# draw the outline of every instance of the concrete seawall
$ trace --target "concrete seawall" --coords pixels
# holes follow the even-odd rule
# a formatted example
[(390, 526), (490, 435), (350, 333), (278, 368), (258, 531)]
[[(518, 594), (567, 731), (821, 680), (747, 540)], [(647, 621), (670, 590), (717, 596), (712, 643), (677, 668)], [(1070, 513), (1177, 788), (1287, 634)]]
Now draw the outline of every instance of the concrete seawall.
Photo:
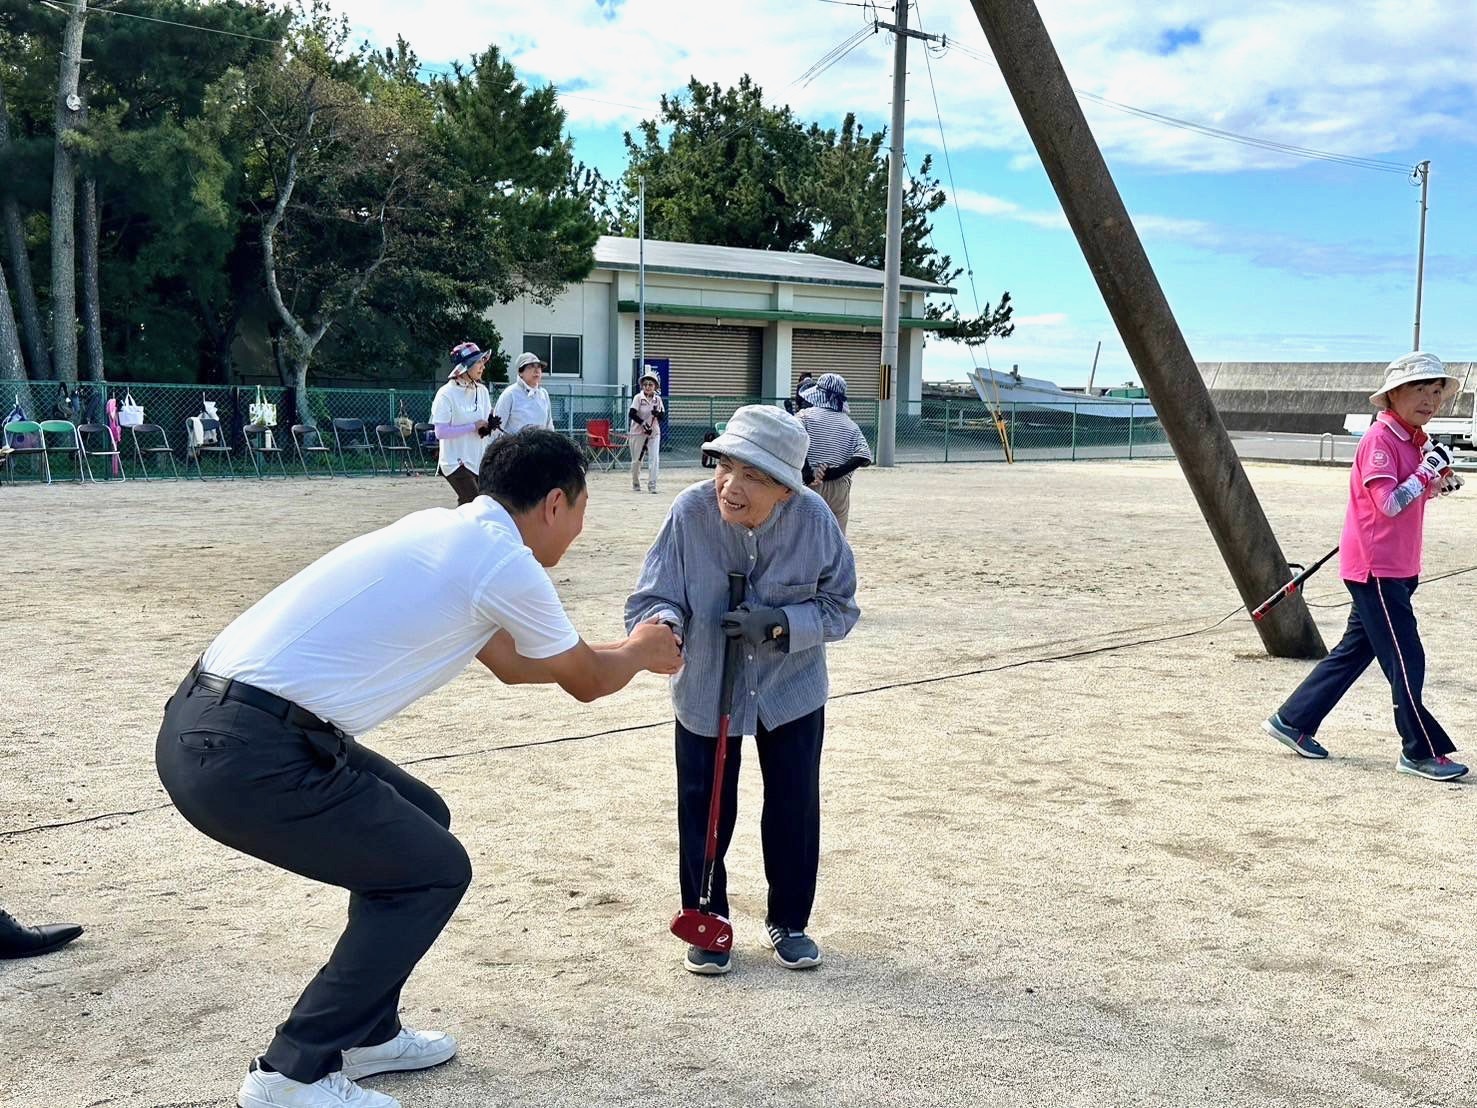
[[(1197, 364), (1227, 429), (1315, 433), (1342, 431), (1346, 414), (1373, 412), (1367, 396), (1383, 382), (1386, 362), (1328, 363), (1298, 362), (1250, 363), (1202, 362)], [(1448, 370), (1464, 382), (1455, 403), (1443, 409), (1441, 416), (1471, 416), (1473, 400), (1471, 390), (1477, 386), (1477, 362), (1446, 362)]]

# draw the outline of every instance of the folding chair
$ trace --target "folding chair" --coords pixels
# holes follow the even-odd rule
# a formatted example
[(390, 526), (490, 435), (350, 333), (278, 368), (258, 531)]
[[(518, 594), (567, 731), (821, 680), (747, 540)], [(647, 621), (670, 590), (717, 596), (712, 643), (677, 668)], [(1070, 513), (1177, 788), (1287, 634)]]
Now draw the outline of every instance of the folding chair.
[[(143, 477), (146, 481), (156, 479), (149, 476), (149, 469), (144, 456), (155, 459), (157, 468), (162, 468), (162, 459), (167, 458), (173, 479), (180, 479), (172, 447), (168, 444), (167, 435), (161, 426), (149, 423), (135, 424), (126, 428), (131, 434), (135, 453)], [(158, 435), (158, 442), (145, 445), (140, 441), (143, 437)]]
[(201, 459), (203, 455), (210, 454), (224, 457), (229, 475), (235, 477), (231, 446), (227, 440), (222, 424), (219, 420), (201, 417), (199, 421), (201, 429), (207, 437), (213, 434), (213, 441), (208, 437), (204, 441), (197, 443), (191, 442), (187, 454), (187, 465), (193, 462), (202, 481), (205, 480)]
[(257, 477), (264, 480), (263, 462), (269, 470), (271, 459), (276, 458), (281, 475), (285, 480), (289, 476), (286, 470), (282, 447), (277, 443), (273, 428), (254, 425), (243, 425), (243, 436), (247, 455), (252, 464)]
[(307, 467), (306, 458), (307, 454), (322, 455), (327, 468), (329, 480), (335, 476), (332, 459), (332, 452), (322, 441), (322, 434), (313, 426), (296, 424), (291, 427), (291, 433), (299, 462), (302, 467), (305, 477), (314, 477)]
[(424, 462), (428, 463), (430, 472), (434, 474), (439, 464), (439, 442), (436, 438), (434, 424), (417, 422), (413, 426), (413, 435), (418, 455)]
[(376, 446), (363, 420), (355, 418), (334, 418), (331, 422), (335, 443), (341, 464), (346, 475), (351, 475), (350, 455), (362, 455), (369, 460), (371, 475), (378, 474), (378, 466), (375, 460)]
[(391, 424), (379, 424), (374, 429), (375, 439), (383, 457), (387, 473), (394, 473), (394, 467), (390, 460), (390, 455), (394, 454), (401, 459), (401, 466), (404, 473), (410, 476), (418, 475), (412, 460), (413, 454), (412, 446), (405, 439), (398, 426)]
[[(51, 464), (51, 456), (56, 455), (70, 457), (75, 468), (75, 476), (79, 484), (84, 482), (84, 466), (81, 443), (76, 425), (67, 420), (57, 419), (40, 421), (41, 445), (46, 454), (49, 484), (54, 475)], [(53, 445), (47, 441), (47, 435), (64, 436), (64, 445)]]
[[(82, 459), (87, 472), (88, 479), (97, 482), (98, 479), (92, 470), (88, 459), (95, 457), (104, 458), (112, 458), (112, 469), (119, 480), (126, 480), (126, 474), (121, 458), (121, 429), (119, 440), (115, 441), (109, 426), (95, 423), (83, 423), (76, 428), (82, 447)], [(93, 449), (88, 446), (89, 438), (96, 443), (99, 439), (106, 444), (106, 449)]]
[(45, 483), (51, 484), (51, 477), (49, 463), (43, 437), (41, 424), (28, 420), (8, 423), (3, 430), (4, 444), (8, 449), (6, 469), (10, 472), (11, 484), (15, 485), (15, 465), (21, 456), (40, 456), (41, 470)]
[(586, 424), (586, 447), (591, 456), (592, 463), (607, 471), (614, 468), (620, 461), (620, 454), (626, 445), (625, 437), (611, 431), (611, 419), (589, 419)]

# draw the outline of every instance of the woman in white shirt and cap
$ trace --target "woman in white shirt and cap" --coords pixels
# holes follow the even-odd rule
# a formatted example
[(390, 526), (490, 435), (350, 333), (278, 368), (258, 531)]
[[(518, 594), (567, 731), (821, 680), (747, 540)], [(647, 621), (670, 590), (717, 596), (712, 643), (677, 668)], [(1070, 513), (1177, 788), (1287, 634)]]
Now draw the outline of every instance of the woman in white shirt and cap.
[(640, 378), (640, 391), (634, 396), (628, 415), (629, 420), (627, 440), (632, 459), (631, 476), (633, 491), (640, 492), (640, 475), (643, 458), (647, 461), (649, 472), (649, 491), (654, 494), (658, 491), (657, 485), (660, 465), (661, 421), (665, 413), (664, 402), (659, 394), (660, 379), (654, 372), (646, 371)]
[(451, 368), (447, 382), (436, 393), (430, 412), (439, 446), (438, 471), (448, 482), (456, 494), (458, 505), (469, 503), (478, 495), (478, 473), (490, 430), (497, 425), (489, 420), (492, 410), (490, 394), (480, 380), (491, 352), (480, 350), (475, 343), (463, 342), (451, 350)]
[(517, 358), (515, 365), (517, 377), (499, 396), (495, 410), (497, 421), (494, 425), (503, 434), (512, 434), (530, 427), (554, 430), (549, 394), (540, 385), (545, 366), (538, 356), (530, 352), (525, 352)]

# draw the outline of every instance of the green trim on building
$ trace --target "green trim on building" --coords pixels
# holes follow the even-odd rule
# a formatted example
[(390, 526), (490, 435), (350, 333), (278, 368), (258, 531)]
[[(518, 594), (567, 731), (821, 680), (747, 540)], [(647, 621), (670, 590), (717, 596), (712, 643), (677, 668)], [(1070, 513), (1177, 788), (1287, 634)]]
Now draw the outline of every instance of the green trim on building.
[[(880, 329), (882, 322), (880, 317), (846, 315), (846, 314), (767, 309), (753, 309), (658, 303), (648, 303), (645, 310), (648, 317), (656, 315), (701, 318), (715, 320), (745, 320), (838, 326), (853, 326)], [(937, 331), (949, 331), (955, 329), (954, 321), (909, 317), (899, 319), (900, 329), (923, 329)], [(637, 300), (619, 300), (618, 311), (624, 314), (637, 314), (640, 309)]]

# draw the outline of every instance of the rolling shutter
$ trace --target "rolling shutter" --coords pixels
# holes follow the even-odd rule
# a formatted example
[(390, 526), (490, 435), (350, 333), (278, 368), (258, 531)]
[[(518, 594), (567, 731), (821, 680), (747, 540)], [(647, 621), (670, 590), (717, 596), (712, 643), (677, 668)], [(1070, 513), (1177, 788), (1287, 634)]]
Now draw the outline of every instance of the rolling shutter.
[(839, 373), (846, 379), (849, 397), (855, 399), (876, 399), (879, 391), (881, 348), (881, 334), (873, 332), (797, 329), (792, 334), (792, 392), (801, 375), (808, 372), (815, 377), (827, 372)]
[(762, 373), (763, 328), (647, 320), (645, 337), (647, 357), (670, 358), (670, 393), (675, 396), (713, 396), (756, 397), (760, 394)]

